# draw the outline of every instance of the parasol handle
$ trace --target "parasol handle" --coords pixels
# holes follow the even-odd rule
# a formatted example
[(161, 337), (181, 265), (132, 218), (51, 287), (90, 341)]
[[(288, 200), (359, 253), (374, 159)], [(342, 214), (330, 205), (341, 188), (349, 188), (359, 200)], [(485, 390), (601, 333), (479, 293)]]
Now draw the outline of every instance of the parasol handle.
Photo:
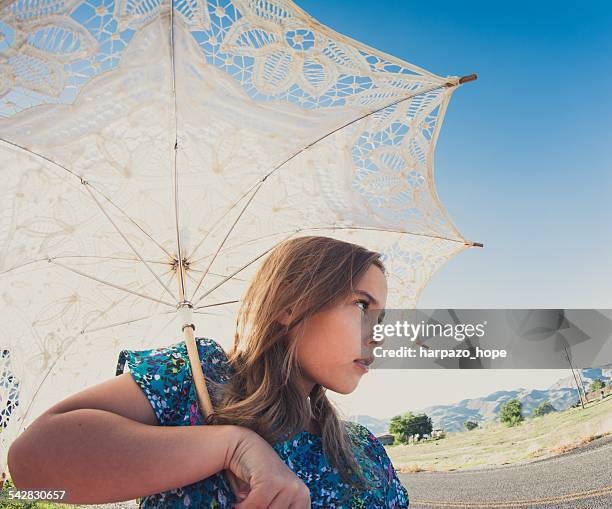
[[(195, 324), (191, 323), (192, 307), (190, 303), (187, 303), (179, 309), (183, 323), (182, 327), (184, 334), (191, 367), (193, 380), (196, 390), (199, 405), (205, 418), (213, 412), (213, 408), (206, 385), (197, 348), (194, 337)], [(231, 471), (225, 469), (220, 472), (231, 487), (234, 493), (238, 493), (238, 485), (236, 484), (235, 475), (231, 475)]]
[(181, 314), (182, 328), (184, 335), (191, 368), (193, 381), (195, 388), (200, 408), (205, 418), (209, 416), (213, 411), (212, 403), (207, 389), (203, 372), (194, 335), (195, 326), (192, 322), (192, 307), (189, 303), (179, 308), (179, 313)]
[[(180, 316), (182, 331), (184, 334), (186, 347), (191, 368), (192, 376), (200, 409), (205, 419), (213, 413), (213, 408), (207, 388), (194, 336), (195, 326), (193, 322), (193, 305), (190, 301), (185, 300), (184, 289), (181, 283), (183, 277), (184, 267), (182, 261), (179, 256), (178, 273), (177, 271), (181, 300), (177, 307)], [(235, 494), (238, 493), (238, 487), (235, 476), (229, 470), (225, 469), (220, 472)]]
[[(177, 280), (180, 299), (177, 307), (181, 321), (181, 329), (184, 334), (186, 347), (189, 359), (192, 375), (193, 382), (195, 386), (198, 403), (205, 419), (214, 411), (206, 385), (199, 356), (197, 347), (194, 336), (195, 326), (193, 322), (193, 304), (185, 298), (183, 282), (185, 278), (184, 274), (185, 270), (184, 261), (181, 256), (180, 251), (180, 241), (178, 241), (179, 249), (177, 272)], [(185, 230), (180, 232), (183, 238), (188, 239), (188, 231)]]

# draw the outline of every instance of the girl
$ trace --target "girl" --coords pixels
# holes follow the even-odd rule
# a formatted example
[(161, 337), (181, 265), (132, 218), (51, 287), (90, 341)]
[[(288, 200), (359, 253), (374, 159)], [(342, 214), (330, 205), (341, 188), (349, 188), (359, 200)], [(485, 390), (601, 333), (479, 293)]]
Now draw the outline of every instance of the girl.
[[(354, 390), (373, 359), (372, 318), (380, 320), (387, 296), (385, 270), (379, 254), (351, 243), (320, 236), (306, 236), (279, 243), (260, 266), (242, 300), (233, 347), (227, 354), (212, 338), (195, 338), (214, 411), (205, 421), (199, 409), (184, 342), (146, 351), (122, 351), (131, 371), (68, 398), (44, 413), (9, 449), (9, 468), (17, 488), (46, 485), (65, 486), (71, 503), (114, 501), (142, 497), (140, 508), (228, 507), (285, 509), (290, 508), (408, 508), (409, 499), (381, 443), (362, 425), (341, 420), (326, 395), (327, 389), (346, 395)], [(28, 462), (44, 464), (28, 474)]]

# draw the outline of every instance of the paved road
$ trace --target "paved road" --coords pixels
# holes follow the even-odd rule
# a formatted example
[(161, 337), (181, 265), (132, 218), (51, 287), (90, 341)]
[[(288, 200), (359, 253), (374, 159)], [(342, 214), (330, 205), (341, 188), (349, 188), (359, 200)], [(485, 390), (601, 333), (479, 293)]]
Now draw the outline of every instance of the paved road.
[(608, 435), (563, 455), (526, 464), (496, 468), (447, 473), (425, 472), (397, 475), (408, 490), (411, 508), (510, 508), (600, 509), (612, 509), (612, 436)]

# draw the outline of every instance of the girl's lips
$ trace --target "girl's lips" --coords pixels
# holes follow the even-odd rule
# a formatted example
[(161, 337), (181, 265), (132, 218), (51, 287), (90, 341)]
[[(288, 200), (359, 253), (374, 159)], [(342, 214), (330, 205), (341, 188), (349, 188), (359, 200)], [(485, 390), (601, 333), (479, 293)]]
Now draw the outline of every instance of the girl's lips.
[(357, 360), (353, 361), (354, 365), (355, 364), (361, 369), (365, 372), (368, 372), (369, 370), (369, 369), (368, 365), (361, 361)]

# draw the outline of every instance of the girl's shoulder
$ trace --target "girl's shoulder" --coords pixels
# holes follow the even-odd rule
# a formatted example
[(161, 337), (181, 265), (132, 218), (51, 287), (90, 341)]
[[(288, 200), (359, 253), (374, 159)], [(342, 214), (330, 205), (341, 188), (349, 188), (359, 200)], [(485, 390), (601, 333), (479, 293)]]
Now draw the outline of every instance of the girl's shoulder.
[[(136, 367), (143, 365), (157, 371), (160, 376), (162, 371), (171, 378), (180, 378), (180, 375), (185, 374), (188, 363), (188, 356), (185, 341), (180, 341), (167, 346), (157, 347), (141, 350), (124, 350), (120, 353), (117, 375), (122, 373), (126, 362), (129, 368)], [(211, 338), (201, 337), (195, 337), (195, 341), (198, 348), (198, 352), (204, 373), (214, 380), (223, 382), (231, 373), (230, 365), (226, 354), (220, 344)]]
[(378, 438), (365, 426), (355, 422), (344, 421), (349, 435), (355, 444), (356, 459), (360, 464), (369, 479), (375, 481), (376, 488), (359, 501), (362, 505), (355, 504), (351, 507), (380, 507), (407, 508), (409, 504), (408, 492), (401, 482), (384, 446)]
[[(133, 378), (143, 391), (149, 400), (161, 425), (175, 425), (183, 423), (193, 422), (195, 397), (191, 367), (185, 342), (181, 341), (165, 346), (141, 350), (123, 350), (120, 355), (117, 375), (122, 373), (126, 363)], [(196, 336), (195, 340), (202, 369), (205, 379), (218, 383), (226, 383), (233, 373), (225, 352), (219, 343), (210, 338)], [(208, 388), (212, 399), (215, 397), (212, 386)]]
[[(232, 369), (226, 353), (218, 342), (210, 338), (202, 337), (196, 337), (195, 340), (198, 347), (198, 351), (204, 373), (206, 377), (220, 383), (224, 383), (228, 381), (232, 374)], [(185, 342), (181, 342), (182, 346), (186, 351)]]
[(388, 473), (393, 470), (393, 466), (384, 446), (376, 436), (365, 426), (359, 423), (351, 421), (344, 421), (347, 432), (353, 443), (357, 453), (357, 459), (362, 465), (367, 464), (374, 464)]
[(368, 444), (373, 443), (381, 443), (372, 432), (365, 426), (357, 422), (353, 421), (343, 421), (343, 422), (348, 433), (351, 438), (359, 443), (364, 443)]

